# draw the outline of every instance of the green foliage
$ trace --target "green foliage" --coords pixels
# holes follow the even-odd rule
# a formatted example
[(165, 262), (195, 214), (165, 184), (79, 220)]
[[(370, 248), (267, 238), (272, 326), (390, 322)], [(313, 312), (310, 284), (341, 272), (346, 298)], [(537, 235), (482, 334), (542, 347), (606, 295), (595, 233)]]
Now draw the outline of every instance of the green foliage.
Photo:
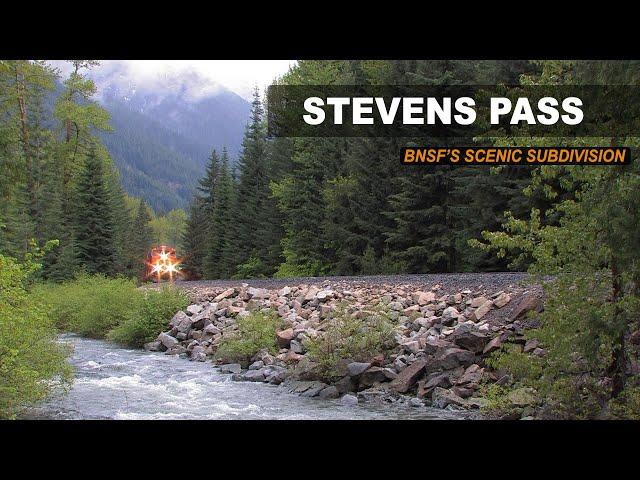
[(91, 275), (82, 274), (72, 281), (60, 285), (52, 284), (45, 284), (37, 287), (36, 292), (50, 308), (51, 314), (59, 328), (71, 331), (94, 338), (105, 338), (109, 331), (127, 320), (140, 311), (143, 301), (143, 294), (137, 289), (134, 281), (123, 278), (110, 279), (102, 275)]
[(184, 309), (190, 303), (183, 291), (173, 287), (165, 287), (158, 291), (150, 290), (144, 292), (140, 308), (134, 312), (125, 320), (107, 333), (107, 339), (115, 342), (134, 347), (141, 347), (146, 343), (153, 341), (166, 327), (169, 321), (177, 311)]
[(145, 290), (137, 288), (133, 280), (122, 278), (108, 278), (102, 275), (91, 275), (82, 274), (72, 281), (61, 284), (42, 284), (37, 286), (34, 292), (47, 306), (58, 328), (94, 338), (106, 338), (122, 344), (139, 347), (155, 338), (166, 326), (171, 318), (188, 304), (188, 299), (182, 291), (173, 287), (165, 287), (158, 290)]
[(78, 185), (78, 199), (75, 228), (76, 234), (76, 245), (80, 267), (89, 273), (100, 273), (111, 274), (115, 273), (115, 229), (113, 213), (103, 171), (103, 164), (95, 149), (92, 149), (86, 158), (86, 163)]
[(636, 385), (628, 388), (623, 392), (619, 398), (613, 400), (610, 405), (611, 413), (614, 418), (633, 420), (640, 420), (640, 386)]
[(276, 332), (283, 328), (283, 321), (274, 311), (256, 311), (237, 319), (238, 330), (224, 335), (216, 351), (216, 357), (222, 359), (227, 362), (239, 362), (245, 364), (256, 354), (265, 348), (270, 354), (276, 354), (278, 350), (277, 343)]
[[(627, 343), (628, 334), (638, 327), (636, 320), (640, 311), (638, 288), (640, 277), (640, 231), (639, 227), (640, 205), (638, 165), (635, 161), (629, 166), (618, 168), (539, 167), (525, 193), (530, 196), (542, 191), (548, 202), (547, 209), (533, 208), (527, 220), (508, 213), (501, 232), (483, 232), (484, 243), (474, 240), (471, 244), (523, 264), (530, 263), (529, 269), (545, 287), (546, 308), (538, 317), (540, 327), (528, 333), (528, 337), (537, 339), (546, 351), (543, 359), (521, 354), (518, 350), (507, 347), (492, 360), (493, 365), (511, 374), (515, 385), (532, 386), (546, 398), (545, 413), (554, 418), (596, 418), (607, 403), (625, 405), (626, 385), (637, 382), (637, 378), (628, 378), (628, 356), (638, 354)], [(540, 79), (526, 78), (529, 83), (591, 82), (573, 62), (543, 62)], [(617, 139), (559, 139), (559, 144), (576, 145), (638, 145), (635, 138)], [(606, 62), (599, 62), (594, 68), (600, 77), (616, 83)], [(634, 399), (630, 392), (629, 406), (633, 409)]]
[(55, 340), (57, 331), (45, 305), (37, 295), (30, 292), (28, 287), (32, 274), (39, 269), (33, 257), (27, 257), (24, 262), (19, 262), (12, 258), (0, 254), (0, 418), (14, 418), (26, 406), (45, 398), (56, 381), (64, 386), (68, 385), (71, 378), (71, 366), (65, 362), (69, 350)]
[(285, 258), (285, 262), (280, 265), (274, 275), (275, 278), (307, 277), (319, 276), (326, 273), (326, 268), (317, 260), (307, 259), (305, 262), (298, 259), (294, 252), (285, 248), (283, 254)]
[(323, 333), (316, 337), (306, 341), (305, 345), (308, 350), (311, 360), (318, 364), (320, 374), (328, 379), (339, 376), (338, 366), (341, 361), (369, 361), (376, 355), (385, 352), (394, 346), (394, 323), (388, 311), (383, 306), (370, 311), (365, 311), (363, 316), (357, 316), (350, 312), (347, 306), (341, 305), (323, 325)]

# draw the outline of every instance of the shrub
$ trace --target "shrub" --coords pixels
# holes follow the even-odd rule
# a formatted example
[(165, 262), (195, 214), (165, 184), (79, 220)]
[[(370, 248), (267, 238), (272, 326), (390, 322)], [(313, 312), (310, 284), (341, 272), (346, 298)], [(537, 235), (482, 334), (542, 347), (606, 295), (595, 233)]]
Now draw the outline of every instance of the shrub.
[(22, 264), (12, 258), (0, 255), (0, 418), (14, 418), (25, 406), (44, 399), (57, 378), (65, 386), (70, 381), (72, 370), (66, 359), (69, 352), (68, 347), (56, 342), (56, 329), (45, 307), (36, 295), (30, 294), (27, 288), (27, 281), (33, 271), (39, 267), (28, 259)]
[(394, 346), (394, 325), (388, 311), (382, 308), (378, 308), (371, 312), (367, 312), (364, 318), (358, 318), (348, 311), (344, 305), (338, 308), (331, 318), (325, 322), (324, 333), (315, 338), (306, 341), (305, 345), (309, 352), (311, 360), (318, 364), (320, 374), (328, 379), (339, 376), (337, 366), (341, 360), (362, 361), (368, 361), (377, 354), (383, 353)]
[(144, 297), (141, 292), (137, 289), (134, 281), (123, 278), (107, 278), (102, 275), (91, 275), (82, 274), (72, 281), (61, 285), (47, 284), (38, 288), (37, 292), (51, 308), (51, 313), (59, 328), (72, 331), (93, 338), (105, 338), (108, 332), (134, 316), (141, 309)]
[(37, 287), (36, 292), (50, 308), (51, 315), (59, 328), (95, 338), (104, 338), (130, 346), (140, 347), (145, 343), (153, 340), (166, 326), (174, 314), (188, 305), (188, 299), (183, 292), (174, 287), (165, 287), (160, 290), (143, 290), (136, 288), (135, 281), (122, 278), (107, 278), (101, 275), (80, 275), (73, 281), (62, 284), (45, 284)]
[(276, 332), (284, 327), (282, 319), (274, 312), (270, 311), (259, 311), (253, 312), (237, 320), (237, 330), (223, 336), (216, 352), (216, 357), (231, 362), (237, 362), (245, 364), (256, 354), (265, 348), (270, 354), (276, 354), (278, 350)]
[(130, 317), (110, 331), (107, 335), (108, 339), (116, 342), (135, 347), (142, 347), (145, 343), (153, 341), (166, 327), (169, 321), (177, 311), (184, 309), (190, 303), (184, 292), (172, 286), (163, 287), (160, 291), (150, 290), (144, 293), (144, 297), (139, 310), (133, 313)]

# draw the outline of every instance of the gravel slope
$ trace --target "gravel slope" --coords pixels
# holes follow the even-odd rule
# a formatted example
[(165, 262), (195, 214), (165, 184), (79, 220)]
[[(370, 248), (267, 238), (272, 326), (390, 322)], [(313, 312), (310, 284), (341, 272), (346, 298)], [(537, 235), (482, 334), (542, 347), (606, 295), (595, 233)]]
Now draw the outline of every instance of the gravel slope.
[(214, 280), (188, 281), (177, 281), (176, 285), (186, 290), (202, 293), (210, 289), (238, 286), (243, 283), (259, 288), (280, 288), (286, 285), (315, 284), (331, 286), (387, 286), (391, 287), (402, 286), (410, 286), (417, 289), (430, 289), (435, 285), (440, 285), (443, 293), (447, 293), (467, 289), (477, 290), (482, 289), (494, 291), (518, 285), (527, 279), (527, 273), (501, 272), (493, 273), (462, 273), (440, 274), (428, 274), (380, 276), (344, 276), (322, 277), (299, 277), (283, 279)]

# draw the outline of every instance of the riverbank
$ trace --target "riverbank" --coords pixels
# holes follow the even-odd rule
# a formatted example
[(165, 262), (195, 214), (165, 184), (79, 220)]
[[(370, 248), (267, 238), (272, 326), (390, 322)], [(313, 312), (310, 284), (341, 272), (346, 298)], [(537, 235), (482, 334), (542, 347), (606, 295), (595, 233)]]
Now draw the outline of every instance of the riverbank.
[[(344, 404), (406, 405), (416, 408), (433, 408), (476, 411), (488, 403), (482, 392), (487, 385), (504, 383), (505, 378), (487, 365), (486, 358), (504, 343), (509, 343), (533, 355), (543, 356), (545, 350), (524, 338), (525, 329), (534, 326), (525, 314), (542, 307), (540, 290), (507, 279), (501, 283), (476, 284), (469, 289), (453, 281), (446, 284), (408, 284), (360, 281), (355, 284), (346, 279), (328, 280), (312, 284), (294, 284), (268, 288), (250, 286), (246, 283), (233, 286), (191, 285), (187, 288), (193, 303), (175, 315), (165, 331), (156, 340), (145, 345), (147, 350), (182, 356), (197, 362), (212, 362), (234, 380), (279, 385), (287, 391), (304, 397), (336, 400)], [(258, 312), (273, 312), (282, 323), (276, 334), (277, 350), (261, 349), (241, 361), (220, 357), (220, 346), (239, 335), (239, 324)], [(529, 418), (537, 401), (533, 391), (516, 392), (510, 399), (509, 418)], [(357, 319), (364, 331), (351, 331), (351, 337), (380, 340), (380, 324), (391, 325), (389, 341), (356, 347), (339, 334), (349, 333), (349, 319)]]
[(24, 413), (20, 418), (26, 419), (87, 420), (93, 419), (138, 420), (233, 420), (366, 420), (377, 419), (400, 420), (408, 419), (451, 420), (474, 418), (473, 412), (466, 412), (396, 406), (380, 406), (362, 403), (356, 406), (342, 405), (339, 400), (321, 400), (288, 393), (284, 386), (247, 382), (235, 382), (208, 362), (193, 362), (176, 356), (123, 347), (109, 341), (85, 338), (74, 334), (62, 334), (60, 343), (73, 345), (73, 352), (68, 361), (75, 371), (75, 380), (67, 393), (57, 388), (46, 401)]

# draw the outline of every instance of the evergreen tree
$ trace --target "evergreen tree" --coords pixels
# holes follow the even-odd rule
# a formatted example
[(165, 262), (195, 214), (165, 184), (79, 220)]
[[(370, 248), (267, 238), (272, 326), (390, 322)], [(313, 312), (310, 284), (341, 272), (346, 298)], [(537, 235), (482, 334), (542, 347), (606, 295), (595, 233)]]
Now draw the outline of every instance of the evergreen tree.
[(183, 255), (182, 270), (188, 279), (195, 280), (202, 278), (203, 274), (203, 264), (206, 253), (207, 237), (207, 223), (209, 219), (206, 214), (206, 203), (202, 197), (196, 195), (191, 202), (189, 208), (189, 212), (184, 233), (182, 237)]
[(126, 267), (129, 274), (141, 279), (145, 271), (144, 261), (149, 250), (152, 244), (152, 230), (150, 224), (152, 218), (149, 212), (149, 208), (145, 201), (141, 199), (136, 210), (127, 244), (128, 259)]
[(207, 247), (207, 251), (204, 261), (204, 274), (206, 278), (225, 278), (230, 276), (232, 272), (227, 269), (223, 261), (223, 256), (224, 246), (228, 243), (230, 239), (228, 234), (230, 225), (232, 221), (231, 213), (234, 191), (234, 187), (233, 178), (230, 170), (228, 153), (225, 148), (222, 155), (222, 161), (218, 178), (215, 185), (214, 194), (215, 201), (208, 232)]
[(116, 273), (116, 252), (114, 219), (111, 207), (111, 202), (104, 172), (104, 164), (93, 147), (87, 154), (83, 172), (80, 176), (77, 188), (77, 193), (75, 237), (78, 262), (80, 267), (89, 273), (100, 273), (111, 275)]
[(236, 200), (232, 206), (232, 221), (230, 234), (233, 239), (233, 247), (225, 248), (224, 256), (226, 265), (235, 265), (237, 276), (262, 276), (271, 274), (266, 256), (271, 244), (274, 242), (272, 226), (275, 204), (270, 198), (271, 194), (270, 187), (269, 164), (264, 117), (264, 110), (258, 89), (255, 89), (251, 117), (246, 129), (241, 154), (238, 161), (238, 179)]

